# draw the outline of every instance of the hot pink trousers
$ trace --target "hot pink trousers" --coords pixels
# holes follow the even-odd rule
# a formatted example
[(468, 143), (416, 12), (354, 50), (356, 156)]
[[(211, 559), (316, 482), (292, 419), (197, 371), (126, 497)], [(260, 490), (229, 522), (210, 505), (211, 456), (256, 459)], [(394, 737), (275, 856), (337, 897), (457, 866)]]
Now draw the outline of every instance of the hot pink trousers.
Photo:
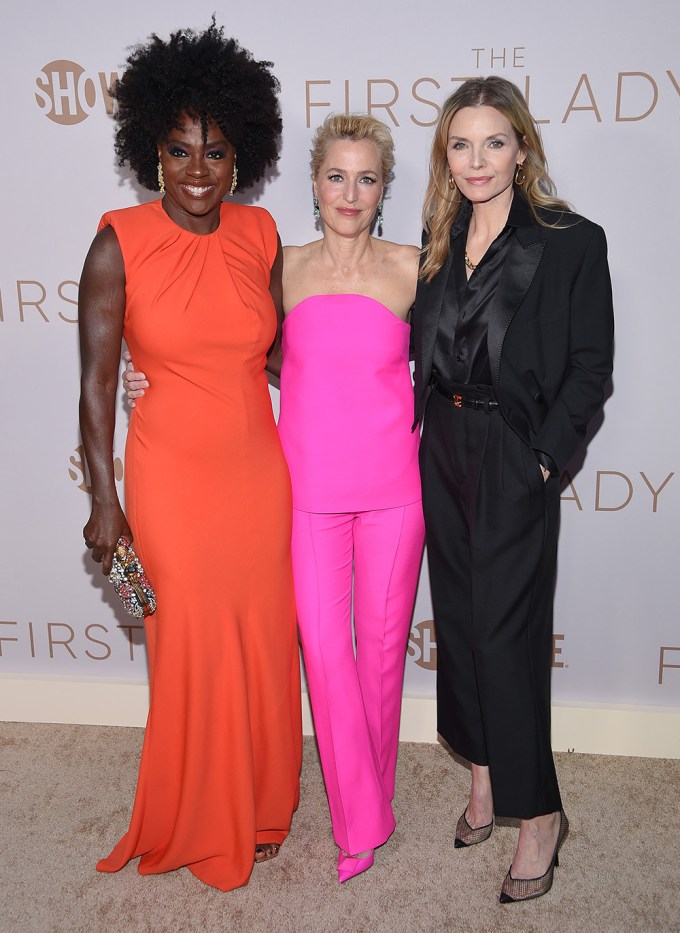
[[(316, 513), (293, 510), (292, 550), (297, 612), (316, 734), (327, 793), (335, 841), (347, 853), (356, 854), (383, 844), (394, 830), (395, 822), (391, 804), (394, 788), (405, 655), (424, 541), (422, 506), (420, 501), (403, 507), (354, 513)], [(352, 625), (352, 595), (354, 602), (354, 640)]]

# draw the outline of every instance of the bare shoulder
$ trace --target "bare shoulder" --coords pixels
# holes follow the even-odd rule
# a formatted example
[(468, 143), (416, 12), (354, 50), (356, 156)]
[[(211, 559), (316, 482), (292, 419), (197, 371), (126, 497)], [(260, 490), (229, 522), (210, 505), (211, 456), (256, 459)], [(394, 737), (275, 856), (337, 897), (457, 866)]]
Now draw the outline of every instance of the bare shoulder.
[[(389, 242), (377, 241), (378, 245), (377, 257), (379, 262), (380, 277), (396, 285), (398, 282), (401, 288), (414, 289), (417, 281), (420, 261), (420, 250), (415, 246), (408, 244), (400, 244)], [(388, 284), (388, 289), (392, 286)]]
[(392, 263), (401, 268), (408, 273), (417, 272), (420, 259), (420, 249), (416, 246), (409, 244), (399, 244), (388, 241), (375, 240), (381, 250), (385, 261)]
[(91, 251), (100, 254), (108, 255), (121, 253), (118, 237), (113, 226), (107, 225), (101, 228), (97, 233), (92, 242)]
[(300, 246), (292, 245), (283, 246), (284, 268), (290, 270), (299, 269), (306, 263), (314, 258), (318, 251), (321, 245), (322, 240), (317, 240)]
[(320, 239), (301, 245), (287, 245), (283, 247), (285, 254), (294, 257), (300, 258), (316, 251), (319, 249), (323, 241)]
[(125, 294), (126, 276), (123, 256), (117, 235), (111, 226), (105, 226), (97, 233), (87, 254), (80, 279), (78, 301), (79, 319), (83, 328), (88, 326), (89, 322), (108, 320), (121, 325), (125, 306)]
[(394, 252), (395, 255), (400, 255), (406, 257), (418, 257), (420, 253), (419, 247), (411, 244), (401, 244), (390, 241), (376, 240), (381, 246), (390, 251)]
[(285, 315), (301, 300), (314, 292), (318, 286), (319, 278), (319, 263), (318, 259), (322, 241), (318, 240), (301, 246), (284, 246), (283, 251), (283, 306)]
[(86, 257), (83, 271), (85, 275), (109, 275), (119, 276), (123, 274), (124, 268), (123, 256), (117, 235), (113, 227), (108, 225), (101, 228), (94, 238)]
[(416, 246), (400, 244), (387, 241), (375, 240), (376, 249), (374, 255), (377, 261), (370, 294), (392, 310), (395, 315), (404, 320), (408, 319), (409, 310), (414, 301), (418, 275), (420, 251)]

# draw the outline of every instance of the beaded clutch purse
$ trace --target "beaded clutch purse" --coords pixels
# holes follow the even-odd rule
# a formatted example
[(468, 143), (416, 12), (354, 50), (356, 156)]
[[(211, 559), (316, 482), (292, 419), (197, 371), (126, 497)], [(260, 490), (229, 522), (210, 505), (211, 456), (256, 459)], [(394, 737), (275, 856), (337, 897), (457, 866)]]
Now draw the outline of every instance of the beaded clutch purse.
[(142, 618), (156, 611), (156, 597), (152, 586), (135, 552), (127, 538), (121, 537), (116, 544), (109, 579), (115, 591), (120, 598), (126, 611), (135, 618)]

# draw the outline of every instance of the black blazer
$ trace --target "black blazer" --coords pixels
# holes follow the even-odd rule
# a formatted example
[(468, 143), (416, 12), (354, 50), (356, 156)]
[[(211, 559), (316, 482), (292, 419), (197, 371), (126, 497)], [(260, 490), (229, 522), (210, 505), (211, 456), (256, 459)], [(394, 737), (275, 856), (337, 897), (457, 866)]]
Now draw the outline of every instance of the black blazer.
[[(516, 192), (509, 219), (516, 226), (497, 288), (487, 337), (493, 387), (505, 420), (532, 449), (547, 454), (561, 471), (585, 439), (587, 424), (603, 403), (605, 387), (613, 366), (613, 310), (606, 241), (602, 228), (575, 213), (540, 212), (548, 223), (561, 223), (560, 228), (542, 226), (535, 221), (523, 196)], [(443, 298), (451, 264), (451, 252), (447, 261), (430, 283), (420, 279), (412, 316), (415, 369), (415, 427), (422, 416), (430, 387), (434, 347)]]

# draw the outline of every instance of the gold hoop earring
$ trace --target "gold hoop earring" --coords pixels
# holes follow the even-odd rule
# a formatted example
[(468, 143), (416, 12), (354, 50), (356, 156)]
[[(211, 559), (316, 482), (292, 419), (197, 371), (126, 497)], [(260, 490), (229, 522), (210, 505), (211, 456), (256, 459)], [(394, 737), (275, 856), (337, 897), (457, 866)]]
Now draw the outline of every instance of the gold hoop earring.
[(158, 163), (157, 174), (159, 193), (164, 194), (165, 190), (164, 177), (163, 172), (162, 165), (159, 159)]
[(455, 191), (456, 189), (456, 184), (451, 173), (450, 173), (448, 181), (448, 185), (450, 189), (450, 190)]
[(234, 161), (232, 183), (229, 192), (229, 196), (233, 196), (237, 185), (238, 172), (236, 162), (236, 156), (234, 156)]
[(526, 175), (523, 169), (522, 163), (518, 163), (517, 166), (515, 176), (515, 182), (518, 186), (522, 186), (526, 179)]

